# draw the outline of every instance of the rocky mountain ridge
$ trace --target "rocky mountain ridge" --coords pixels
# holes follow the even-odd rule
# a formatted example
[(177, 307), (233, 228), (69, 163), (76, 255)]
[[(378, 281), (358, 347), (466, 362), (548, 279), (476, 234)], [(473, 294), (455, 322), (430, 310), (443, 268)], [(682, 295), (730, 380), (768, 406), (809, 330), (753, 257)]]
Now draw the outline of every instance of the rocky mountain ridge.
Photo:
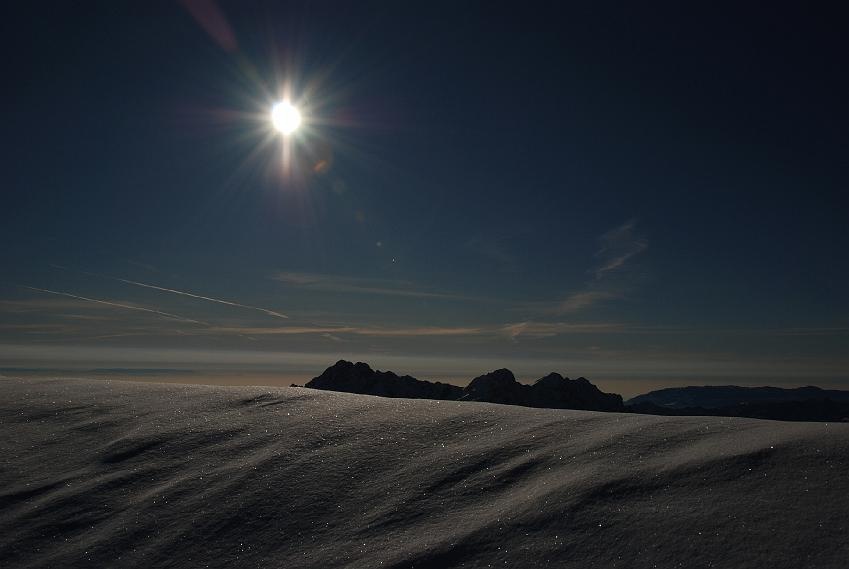
[(625, 411), (621, 395), (604, 393), (583, 377), (573, 380), (554, 372), (529, 385), (519, 383), (509, 369), (501, 369), (476, 377), (464, 388), (449, 384), (419, 380), (410, 376), (374, 370), (366, 363), (340, 360), (304, 386), (310, 388), (391, 397), (487, 402), (541, 408), (551, 408), (605, 411)]

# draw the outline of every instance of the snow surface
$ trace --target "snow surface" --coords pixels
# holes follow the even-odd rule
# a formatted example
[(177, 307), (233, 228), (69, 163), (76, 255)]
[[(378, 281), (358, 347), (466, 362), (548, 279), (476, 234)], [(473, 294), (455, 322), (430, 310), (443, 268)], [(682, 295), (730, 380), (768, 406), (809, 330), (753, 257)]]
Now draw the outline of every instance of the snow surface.
[(849, 424), (789, 423), (730, 418), (672, 417), (525, 408), (490, 404), (383, 398), (295, 388), (218, 387), (79, 380), (1, 380), (0, 388), (0, 567), (275, 567), (589, 567), (846, 568), (849, 561)]

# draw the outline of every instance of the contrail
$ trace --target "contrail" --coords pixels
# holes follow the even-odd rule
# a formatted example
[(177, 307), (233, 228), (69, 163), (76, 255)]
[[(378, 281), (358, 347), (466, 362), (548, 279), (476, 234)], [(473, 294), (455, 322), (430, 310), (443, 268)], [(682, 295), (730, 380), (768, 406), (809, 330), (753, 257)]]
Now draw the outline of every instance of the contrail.
[(288, 319), (287, 315), (267, 309), (225, 300), (208, 297), (178, 290), (170, 289), (153, 285), (125, 279), (114, 277), (107, 277), (123, 283), (171, 293), (231, 306), (246, 309), (258, 311), (277, 318)]
[(155, 314), (162, 317), (201, 325), (208, 326), (208, 323), (191, 319), (181, 316), (157, 310), (123, 304), (97, 299), (74, 295), (69, 293), (21, 285), (22, 287), (30, 290), (62, 296), (85, 301), (131, 310), (140, 311)]
[(104, 278), (127, 284), (175, 294), (226, 305), (261, 312), (267, 315), (284, 319), (289, 319), (287, 315), (268, 309), (210, 297), (200, 295), (184, 291), (166, 288), (154, 285), (87, 271), (72, 269), (59, 265), (52, 264), (51, 266), (58, 269), (71, 271), (94, 277)]

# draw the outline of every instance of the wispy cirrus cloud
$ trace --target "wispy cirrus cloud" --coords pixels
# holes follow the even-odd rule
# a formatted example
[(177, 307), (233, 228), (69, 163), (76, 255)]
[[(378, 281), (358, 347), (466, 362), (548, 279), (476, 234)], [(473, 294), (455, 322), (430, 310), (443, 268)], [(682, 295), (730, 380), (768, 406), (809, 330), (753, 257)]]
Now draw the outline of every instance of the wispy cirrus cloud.
[(514, 340), (522, 336), (529, 338), (544, 338), (567, 334), (592, 334), (621, 333), (628, 331), (629, 327), (619, 323), (579, 323), (524, 321), (502, 326), (499, 331)]
[(259, 327), (254, 326), (246, 327), (228, 327), (214, 326), (198, 333), (219, 334), (241, 334), (249, 336), (284, 335), (305, 335), (312, 334), (325, 335), (330, 334), (334, 335), (347, 334), (362, 336), (401, 337), (450, 336), (465, 336), (476, 335), (487, 331), (487, 329), (479, 327), (382, 327), (360, 326), (336, 326), (307, 325), (301, 326)]
[(61, 324), (43, 323), (15, 323), (13, 324), (0, 324), (0, 332), (8, 331), (25, 334), (66, 334), (73, 333), (76, 329), (75, 327)]
[(346, 326), (326, 326), (296, 325), (294, 326), (276, 326), (272, 327), (254, 326), (210, 326), (204, 330), (200, 330), (195, 333), (207, 335), (230, 334), (239, 334), (249, 336), (303, 335), (314, 334), (341, 333), (354, 333), (358, 328)]
[(689, 334), (702, 332), (701, 330), (689, 327), (657, 325), (646, 326), (632, 323), (614, 322), (550, 322), (529, 320), (505, 325), (500, 329), (504, 334), (514, 340), (520, 337), (531, 338), (544, 338), (568, 334), (581, 335), (596, 335), (600, 334), (617, 335), (632, 335)]
[(390, 338), (434, 337), (507, 338), (514, 339), (520, 336), (527, 338), (543, 338), (566, 334), (610, 334), (644, 332), (648, 334), (659, 330), (652, 328), (639, 328), (620, 323), (581, 323), (524, 321), (514, 323), (474, 326), (398, 326), (394, 327), (380, 326), (325, 326), (317, 325), (266, 327), (247, 326), (223, 327), (212, 327), (192, 332), (196, 334), (236, 334), (259, 337), (264, 336), (312, 335), (333, 336), (337, 339), (343, 336), (377, 337)]
[(622, 297), (621, 293), (608, 290), (587, 290), (572, 294), (567, 298), (559, 303), (556, 310), (561, 313), (569, 313), (579, 311), (592, 306), (600, 302), (616, 299)]
[(598, 265), (593, 271), (595, 277), (598, 281), (611, 273), (623, 268), (628, 260), (648, 249), (648, 240), (637, 234), (635, 230), (637, 220), (631, 219), (622, 225), (610, 230), (601, 236), (600, 240), (601, 246), (596, 255), (600, 260)]
[(282, 271), (274, 274), (271, 278), (288, 286), (301, 289), (325, 292), (375, 295), (452, 300), (481, 301), (486, 299), (448, 292), (429, 290), (418, 287), (410, 281), (378, 278), (366, 278), (303, 272), (288, 272)]
[(623, 298), (633, 286), (636, 279), (630, 261), (648, 248), (650, 242), (636, 232), (636, 220), (632, 219), (600, 235), (599, 248), (595, 255), (598, 260), (597, 264), (590, 270), (593, 278), (586, 283), (584, 289), (575, 292), (555, 305), (553, 312), (560, 314), (565, 314), (584, 310), (602, 302)]
[(487, 332), (487, 328), (458, 326), (456, 327), (410, 327), (388, 328), (365, 328), (358, 330), (357, 334), (368, 336), (407, 337), (448, 336), (476, 336)]

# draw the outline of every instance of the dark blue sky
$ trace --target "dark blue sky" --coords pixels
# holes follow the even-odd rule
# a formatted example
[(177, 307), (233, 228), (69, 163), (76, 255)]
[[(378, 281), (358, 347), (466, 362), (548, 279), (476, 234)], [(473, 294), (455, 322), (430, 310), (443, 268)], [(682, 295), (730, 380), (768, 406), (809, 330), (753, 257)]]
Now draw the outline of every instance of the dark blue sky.
[[(459, 380), (505, 365), (527, 380), (550, 370), (584, 376), (628, 394), (646, 385), (719, 382), (849, 385), (849, 199), (849, 75), (846, 70), (848, 11), (825, 3), (597, 3), (321, 2), (317, 3), (189, 2), (52, 3), (7, 9), (3, 33), (6, 55), (2, 211), (0, 366), (65, 369), (149, 367), (215, 372), (277, 371), (310, 377), (343, 355), (402, 372)], [(288, 167), (283, 165), (284, 140), (270, 128), (269, 109), (287, 88), (304, 113), (305, 125), (290, 139)]]

